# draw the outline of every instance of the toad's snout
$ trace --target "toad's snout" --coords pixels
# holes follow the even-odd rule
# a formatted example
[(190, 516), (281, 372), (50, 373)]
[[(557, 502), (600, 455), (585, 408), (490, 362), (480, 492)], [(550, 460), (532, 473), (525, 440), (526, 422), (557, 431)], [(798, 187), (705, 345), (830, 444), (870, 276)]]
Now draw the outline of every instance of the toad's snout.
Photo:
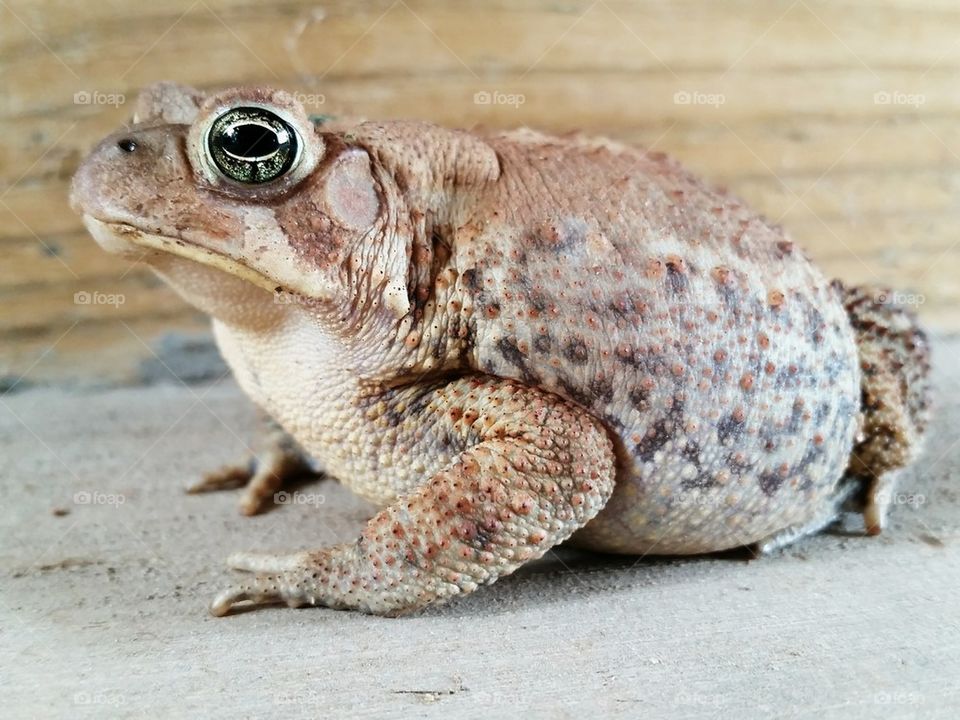
[[(182, 181), (187, 175), (181, 152), (177, 151), (177, 140), (164, 128), (150, 130), (124, 131), (109, 136), (96, 146), (81, 164), (74, 176), (70, 192), (70, 205), (77, 212), (101, 221), (130, 223), (143, 217), (150, 202), (157, 203), (161, 183), (169, 188), (171, 182)], [(148, 179), (154, 177), (158, 179), (153, 182)]]
[(182, 240), (197, 245), (217, 245), (210, 250), (223, 251), (228, 238), (242, 236), (243, 226), (240, 218), (225, 203), (217, 203), (207, 190), (198, 183), (187, 157), (186, 126), (175, 125), (139, 126), (110, 135), (95, 147), (77, 170), (71, 186), (70, 203), (73, 209), (86, 218), (111, 225), (125, 225), (147, 234)]

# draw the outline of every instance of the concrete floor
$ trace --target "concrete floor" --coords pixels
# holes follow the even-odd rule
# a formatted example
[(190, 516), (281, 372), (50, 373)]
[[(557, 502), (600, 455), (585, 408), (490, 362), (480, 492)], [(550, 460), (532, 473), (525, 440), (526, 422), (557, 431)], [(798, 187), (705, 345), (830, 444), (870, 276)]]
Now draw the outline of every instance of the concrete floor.
[(147, 717), (579, 717), (588, 712), (627, 717), (952, 718), (960, 716), (960, 495), (957, 491), (960, 341), (952, 340), (937, 347), (938, 410), (925, 457), (901, 485), (904, 492), (890, 529), (879, 538), (861, 538), (854, 518), (843, 532), (811, 538), (773, 558), (643, 559), (593, 556), (564, 549), (469, 597), (411, 618), (388, 620), (322, 609), (269, 608), (218, 619), (207, 614), (207, 603), (229, 578), (222, 561), (231, 550), (294, 550), (351, 539), (373, 509), (329, 480), (299, 488), (309, 503), (279, 506), (255, 519), (238, 515), (233, 492), (191, 497), (182, 490), (203, 471), (240, 456), (252, 426), (252, 410), (231, 381), (196, 387), (166, 385), (83, 394), (40, 388), (0, 398), (0, 556), (4, 575), (0, 587), (0, 714), (8, 718)]

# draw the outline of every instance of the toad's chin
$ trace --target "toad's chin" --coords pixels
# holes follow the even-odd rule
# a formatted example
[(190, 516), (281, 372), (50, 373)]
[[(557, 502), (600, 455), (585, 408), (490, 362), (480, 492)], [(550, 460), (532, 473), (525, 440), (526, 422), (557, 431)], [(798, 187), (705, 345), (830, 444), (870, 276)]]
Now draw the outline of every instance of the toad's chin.
[(224, 272), (232, 276), (246, 281), (271, 293), (277, 288), (278, 283), (233, 259), (181, 239), (145, 231), (127, 223), (101, 220), (84, 213), (83, 221), (90, 234), (101, 247), (108, 252), (133, 260), (150, 260), (146, 255), (154, 253), (177, 256)]

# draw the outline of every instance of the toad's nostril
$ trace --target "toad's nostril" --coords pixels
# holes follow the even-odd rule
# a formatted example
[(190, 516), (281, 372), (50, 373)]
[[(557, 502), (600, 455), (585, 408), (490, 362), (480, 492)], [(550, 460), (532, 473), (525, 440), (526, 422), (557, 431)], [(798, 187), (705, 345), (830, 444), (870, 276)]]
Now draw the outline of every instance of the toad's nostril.
[(137, 145), (136, 141), (130, 138), (125, 138), (120, 140), (117, 144), (120, 149), (125, 152), (129, 153), (133, 152), (137, 149)]

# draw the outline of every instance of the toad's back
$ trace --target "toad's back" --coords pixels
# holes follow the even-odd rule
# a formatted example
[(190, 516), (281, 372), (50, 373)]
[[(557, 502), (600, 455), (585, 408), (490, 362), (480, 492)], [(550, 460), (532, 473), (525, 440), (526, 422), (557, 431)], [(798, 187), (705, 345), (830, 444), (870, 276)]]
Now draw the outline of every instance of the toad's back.
[(458, 234), (455, 252), (473, 339), (472, 362), (483, 371), (541, 386), (578, 403), (602, 419), (616, 440), (620, 465), (613, 499), (577, 538), (592, 547), (625, 552), (689, 553), (719, 550), (760, 541), (787, 528), (806, 525), (826, 510), (850, 456), (858, 421), (860, 381), (855, 340), (838, 285), (831, 285), (790, 240), (731, 196), (705, 186), (668, 158), (599, 142), (561, 140), (515, 133), (491, 138), (502, 166), (501, 180)]

